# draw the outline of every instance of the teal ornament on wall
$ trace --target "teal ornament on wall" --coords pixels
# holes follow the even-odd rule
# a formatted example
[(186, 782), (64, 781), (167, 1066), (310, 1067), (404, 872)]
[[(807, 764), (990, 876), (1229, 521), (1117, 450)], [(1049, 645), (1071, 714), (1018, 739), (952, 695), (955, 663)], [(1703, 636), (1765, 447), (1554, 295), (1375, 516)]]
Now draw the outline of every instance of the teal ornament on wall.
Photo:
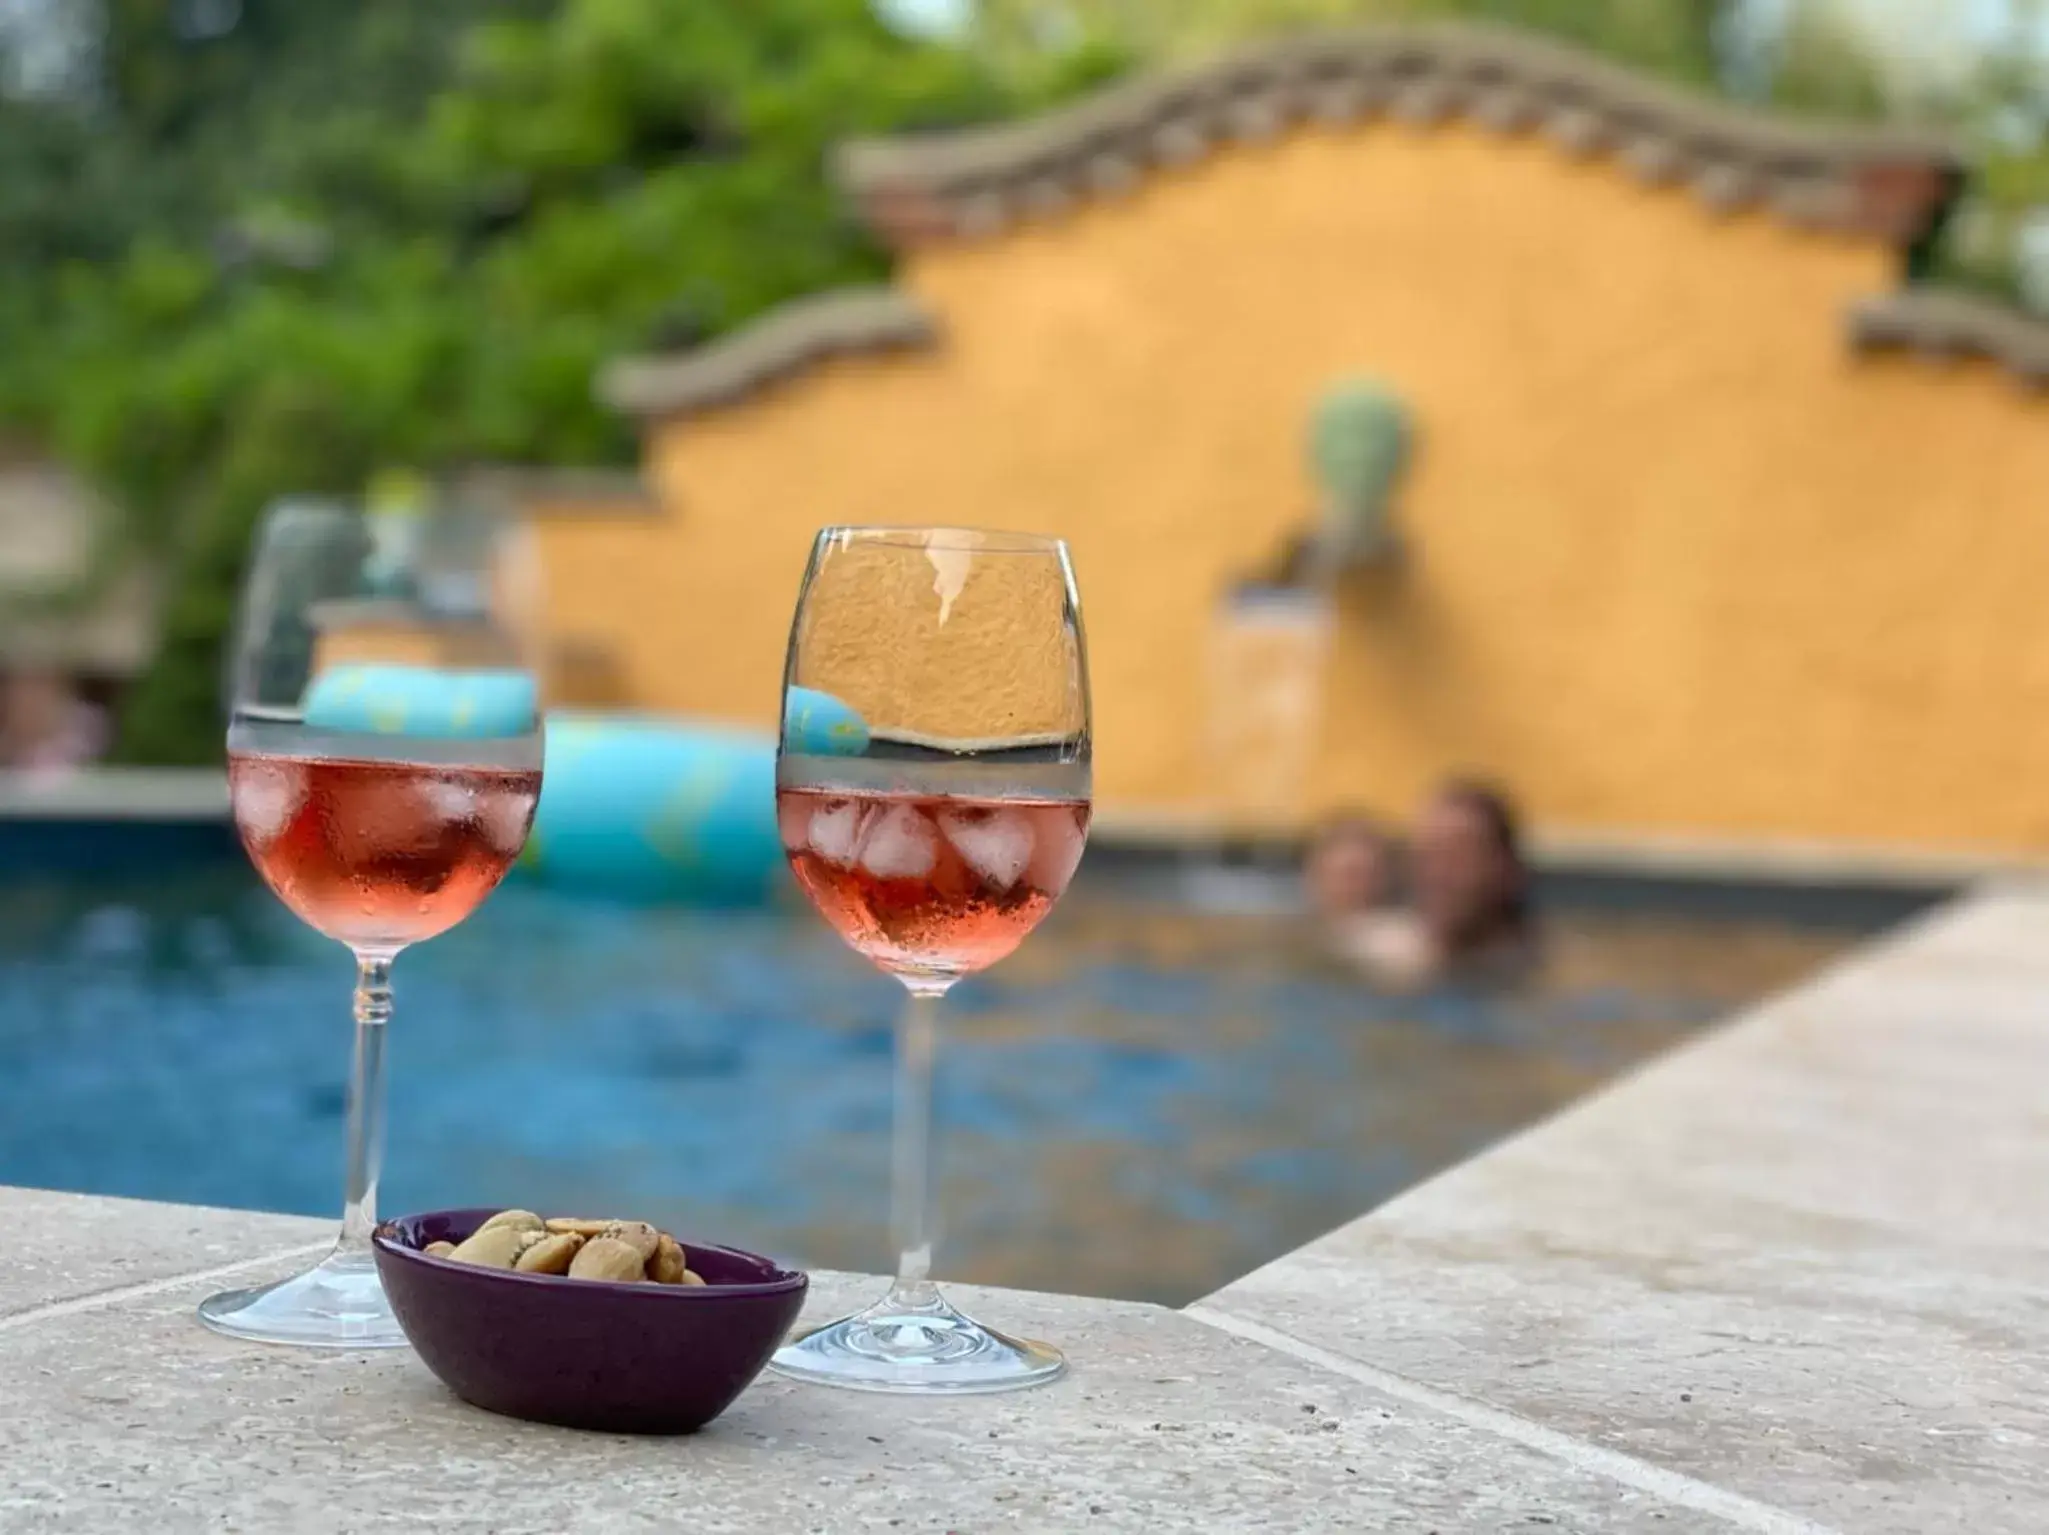
[(1375, 380), (1356, 378), (1339, 381), (1323, 391), (1312, 412), (1308, 455), (1320, 498), (1318, 544), (1326, 560), (1341, 566), (1377, 557), (1393, 547), (1392, 503), (1394, 491), (1413, 452), (1414, 432), (1410, 411), (1398, 394)]
[(365, 520), (373, 547), (362, 569), (367, 587), (375, 594), (388, 597), (411, 597), (415, 592), (414, 574), (424, 531), (428, 499), (427, 484), (417, 476), (406, 471), (386, 471), (373, 482), (367, 501)]

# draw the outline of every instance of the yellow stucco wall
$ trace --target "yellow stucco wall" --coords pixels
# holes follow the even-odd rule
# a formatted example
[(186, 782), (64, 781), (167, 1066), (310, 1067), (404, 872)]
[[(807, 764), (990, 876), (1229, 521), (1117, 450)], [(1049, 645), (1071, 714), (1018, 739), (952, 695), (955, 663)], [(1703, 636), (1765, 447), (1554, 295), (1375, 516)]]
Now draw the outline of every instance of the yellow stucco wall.
[(1348, 589), (1330, 667), (1326, 735), (1312, 772), (1314, 801), (1401, 809), (1438, 773), (1462, 767), (1500, 774), (1543, 824), (2049, 847), (2049, 411), (1989, 367), (1855, 357), (1844, 342), (1845, 306), (1896, 282), (1889, 249), (1795, 230), (1761, 213), (1720, 220), (1683, 192), (1647, 190), (1606, 161), (1576, 161), (1540, 140), (1378, 126), (1300, 133), (1151, 181), (1135, 196), (984, 244), (939, 246), (910, 257), (900, 278), (939, 314), (946, 337), (933, 353), (848, 360), (651, 434), (649, 470), (667, 519), (563, 521), (545, 534), (556, 627), (616, 644), (632, 694), (654, 708), (771, 722), (789, 611), (812, 530), (824, 522), (958, 522), (1056, 532), (1073, 541), (1096, 682), (1099, 793), (1106, 807), (1192, 807), (1208, 793), (1206, 655), (1217, 592), (1270, 554), (1312, 502), (1300, 447), (1306, 408), (1323, 382), (1353, 370), (1384, 376), (1413, 402), (1422, 443), (1399, 507), (1408, 563)]
[(383, 664), (428, 667), (484, 667), (507, 664), (506, 649), (489, 628), (479, 625), (474, 627), (406, 622), (395, 617), (341, 625), (323, 630), (316, 636), (312, 672), (314, 676), (338, 666)]
[(546, 501), (527, 507), (541, 579), (542, 638), (539, 647), (544, 697), (553, 704), (572, 707), (643, 707), (755, 717), (708, 704), (679, 703), (676, 688), (656, 686), (676, 675), (668, 657), (676, 640), (672, 608), (680, 598), (651, 576), (686, 566), (694, 556), (681, 545), (670, 519), (639, 510)]

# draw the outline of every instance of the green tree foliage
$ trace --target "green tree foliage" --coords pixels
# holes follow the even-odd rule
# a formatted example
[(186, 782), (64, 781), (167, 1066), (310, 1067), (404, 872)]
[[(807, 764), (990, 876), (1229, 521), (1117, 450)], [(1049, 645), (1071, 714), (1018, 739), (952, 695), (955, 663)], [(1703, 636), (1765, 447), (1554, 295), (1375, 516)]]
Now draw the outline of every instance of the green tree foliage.
[(1840, 15), (1823, 7), (1803, 6), (1793, 8), (1776, 50), (1777, 57), (1765, 103), (1783, 109), (1846, 120), (1880, 120), (1893, 115), (1884, 77), (1876, 61)]
[(2021, 272), (2019, 242), (2029, 222), (2039, 225), (2049, 210), (2049, 42), (2049, 7), (2036, 0), (2009, 0), (2012, 27), (2003, 45), (1982, 59), (1948, 110), (1971, 137), (1975, 166), (1973, 185), (1956, 219), (1955, 236), (1938, 255), (1937, 272), (1943, 279), (2005, 297), (2016, 292), (2038, 312), (2049, 311), (2049, 273), (2038, 263), (2032, 275)]
[(121, 536), (169, 574), (163, 654), (125, 703), (118, 749), (131, 760), (204, 761), (218, 755), (218, 663), (254, 518), (280, 495), (358, 491), (381, 465), (629, 460), (629, 434), (590, 397), (596, 368), (620, 349), (713, 335), (796, 293), (880, 273), (884, 261), (836, 201), (822, 169), (828, 147), (848, 135), (982, 120), (1036, 105), (1098, 67), (1063, 58), (998, 80), (978, 58), (890, 33), (860, 0), (563, 0), (244, 0), (231, 30), (195, 33), (191, 0), (109, 0), (97, 89), (78, 100), (0, 103), (0, 432), (23, 433), (97, 477), (128, 515)]
[(1702, 84), (1713, 78), (1712, 30), (1720, 0), (979, 0), (975, 34), (980, 43), (1005, 59), (1090, 38), (1143, 58), (1194, 57), (1244, 39), (1296, 27), (1367, 21), (1392, 22), (1459, 20), (1512, 25), (1590, 47), (1634, 65)]

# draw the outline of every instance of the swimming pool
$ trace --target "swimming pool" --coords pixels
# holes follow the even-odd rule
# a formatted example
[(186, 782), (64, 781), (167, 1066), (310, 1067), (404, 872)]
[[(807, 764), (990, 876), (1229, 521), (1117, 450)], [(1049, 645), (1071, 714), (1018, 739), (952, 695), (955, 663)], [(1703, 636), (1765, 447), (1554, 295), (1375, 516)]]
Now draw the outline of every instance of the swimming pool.
[[(1068, 900), (1012, 961), (955, 991), (941, 1068), (945, 1273), (960, 1278), (1181, 1303), (1389, 1197), (1749, 1000), (1798, 978), (1912, 903), (1904, 898), (1755, 916), (1688, 895), (1604, 883), (1554, 890), (1545, 980), (1523, 995), (1380, 998), (1321, 962), (1285, 913), (1201, 910), (1175, 866), (1092, 855)], [(807, 910), (712, 912), (618, 906), (513, 884), (468, 924), (400, 959), (383, 1210), (498, 1202), (647, 1217), (822, 1266), (884, 1267), (891, 1032), (899, 991), (851, 957)], [(141, 854), (136, 834), (78, 831), (0, 863), (0, 1182), (327, 1215), (338, 1204), (350, 960), (281, 910), (229, 845), (190, 828)]]

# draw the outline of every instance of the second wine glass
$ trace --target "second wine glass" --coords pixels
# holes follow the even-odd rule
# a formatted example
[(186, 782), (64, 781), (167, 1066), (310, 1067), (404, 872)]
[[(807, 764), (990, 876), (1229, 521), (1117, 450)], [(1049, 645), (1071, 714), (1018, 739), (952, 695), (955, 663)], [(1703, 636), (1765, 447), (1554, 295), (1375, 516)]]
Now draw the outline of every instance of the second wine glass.
[(989, 1392), (1041, 1383), (1065, 1368), (1057, 1350), (988, 1329), (957, 1311), (933, 1285), (932, 1091), (938, 1002), (955, 982), (1011, 954), (1066, 890), (1082, 854), (1091, 807), (1091, 734), (1085, 651), (1075, 585), (1065, 545), (1039, 536), (940, 528), (831, 528), (817, 536), (799, 600), (788, 653), (777, 785), (781, 838), (800, 887), (849, 946), (902, 983), (911, 995), (899, 1029), (893, 1171), (897, 1276), (887, 1295), (864, 1311), (795, 1339), (774, 1357), (779, 1372), (812, 1382), (896, 1392)]

